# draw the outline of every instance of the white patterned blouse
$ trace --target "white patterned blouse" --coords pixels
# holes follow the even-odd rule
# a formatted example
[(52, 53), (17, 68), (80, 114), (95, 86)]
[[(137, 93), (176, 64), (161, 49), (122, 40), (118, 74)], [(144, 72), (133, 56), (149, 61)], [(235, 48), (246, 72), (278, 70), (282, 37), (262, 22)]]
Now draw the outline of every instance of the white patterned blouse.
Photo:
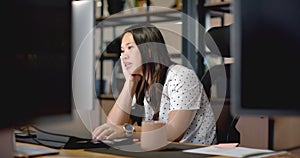
[[(169, 69), (165, 83), (163, 89), (163, 93), (161, 99), (160, 109), (159, 114), (159, 120), (162, 121), (167, 122), (170, 111), (177, 110), (195, 110), (197, 111), (194, 118), (189, 126), (180, 142), (183, 142), (199, 144), (216, 144), (216, 123), (215, 119), (210, 103), (204, 90), (202, 84), (193, 70), (181, 65), (172, 65)], [(145, 116), (144, 120), (152, 120), (154, 114), (154, 110), (149, 106), (146, 99), (144, 99)]]

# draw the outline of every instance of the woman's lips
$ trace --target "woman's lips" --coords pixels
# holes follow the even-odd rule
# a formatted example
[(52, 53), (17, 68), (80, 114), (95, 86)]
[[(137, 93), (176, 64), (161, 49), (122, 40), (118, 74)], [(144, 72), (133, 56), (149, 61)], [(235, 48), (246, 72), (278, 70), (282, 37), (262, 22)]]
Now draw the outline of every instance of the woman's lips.
[(124, 64), (126, 69), (129, 69), (132, 65), (132, 63), (130, 62), (125, 62)]

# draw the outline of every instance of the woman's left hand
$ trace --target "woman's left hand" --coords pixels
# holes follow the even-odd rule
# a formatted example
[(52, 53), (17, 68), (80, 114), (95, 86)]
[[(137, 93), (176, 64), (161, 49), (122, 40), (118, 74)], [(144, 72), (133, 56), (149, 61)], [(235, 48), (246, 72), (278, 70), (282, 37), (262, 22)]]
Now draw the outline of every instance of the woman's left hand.
[(93, 139), (102, 140), (106, 140), (104, 139), (111, 140), (117, 138), (121, 138), (125, 137), (125, 131), (124, 131), (122, 126), (118, 125), (108, 124), (110, 123), (106, 123), (102, 125), (95, 128), (93, 132), (92, 133), (92, 137)]

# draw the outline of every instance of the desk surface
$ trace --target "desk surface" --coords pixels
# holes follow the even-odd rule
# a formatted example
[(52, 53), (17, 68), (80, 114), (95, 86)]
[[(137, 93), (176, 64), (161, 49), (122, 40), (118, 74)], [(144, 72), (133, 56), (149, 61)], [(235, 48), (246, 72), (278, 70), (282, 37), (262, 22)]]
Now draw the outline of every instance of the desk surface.
[[(101, 157), (106, 158), (129, 158), (125, 156), (123, 156), (110, 154), (102, 153), (87, 151), (83, 149), (60, 149), (59, 152), (59, 154), (51, 155), (38, 156), (38, 158), (55, 158), (53, 157), (66, 158), (83, 157), (93, 158), (93, 157), (97, 158)], [(17, 142), (17, 145), (25, 145), (35, 147), (37, 147), (48, 148), (43, 146), (31, 144), (25, 143)], [(221, 158), (221, 156), (211, 156), (212, 158), (216, 158), (220, 157)], [(224, 158), (223, 155), (222, 157)], [(199, 146), (201, 146), (200, 144)]]
[[(128, 158), (125, 156), (115, 155), (111, 154), (101, 153), (96, 152), (86, 151), (83, 149), (60, 149), (59, 152), (59, 154), (51, 155), (38, 156), (38, 158), (55, 158), (53, 157), (60, 158), (66, 158), (83, 157), (94, 158), (98, 157), (109, 158)], [(291, 151), (292, 155), (291, 158), (300, 158), (300, 149), (296, 150)], [(25, 143), (17, 142), (17, 145), (23, 145), (37, 147), (46, 148), (46, 147), (38, 145), (30, 144)], [(225, 158), (224, 156), (209, 156), (207, 157), (216, 158)], [(201, 146), (200, 144), (199, 146)], [(227, 158), (229, 157), (225, 157)]]
[[(114, 155), (102, 153), (99, 153), (86, 151), (83, 149), (60, 149), (59, 152), (59, 154), (49, 155), (39, 156), (37, 157), (48, 158), (48, 157), (51, 158), (57, 157), (62, 158), (67, 158), (82, 157), (86, 157), (91, 158), (95, 157), (100, 158), (98, 157), (111, 158), (124, 158), (124, 156)], [(17, 141), (17, 145), (26, 145), (34, 147), (48, 148), (43, 146), (31, 144), (18, 142)]]

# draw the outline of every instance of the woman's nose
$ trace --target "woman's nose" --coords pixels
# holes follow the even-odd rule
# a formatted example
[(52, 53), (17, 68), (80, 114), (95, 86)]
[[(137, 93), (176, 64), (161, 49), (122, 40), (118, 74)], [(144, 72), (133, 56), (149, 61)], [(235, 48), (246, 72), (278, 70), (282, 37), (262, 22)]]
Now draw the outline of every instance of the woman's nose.
[(130, 59), (129, 58), (129, 56), (125, 53), (124, 52), (121, 54), (121, 58), (124, 60)]

